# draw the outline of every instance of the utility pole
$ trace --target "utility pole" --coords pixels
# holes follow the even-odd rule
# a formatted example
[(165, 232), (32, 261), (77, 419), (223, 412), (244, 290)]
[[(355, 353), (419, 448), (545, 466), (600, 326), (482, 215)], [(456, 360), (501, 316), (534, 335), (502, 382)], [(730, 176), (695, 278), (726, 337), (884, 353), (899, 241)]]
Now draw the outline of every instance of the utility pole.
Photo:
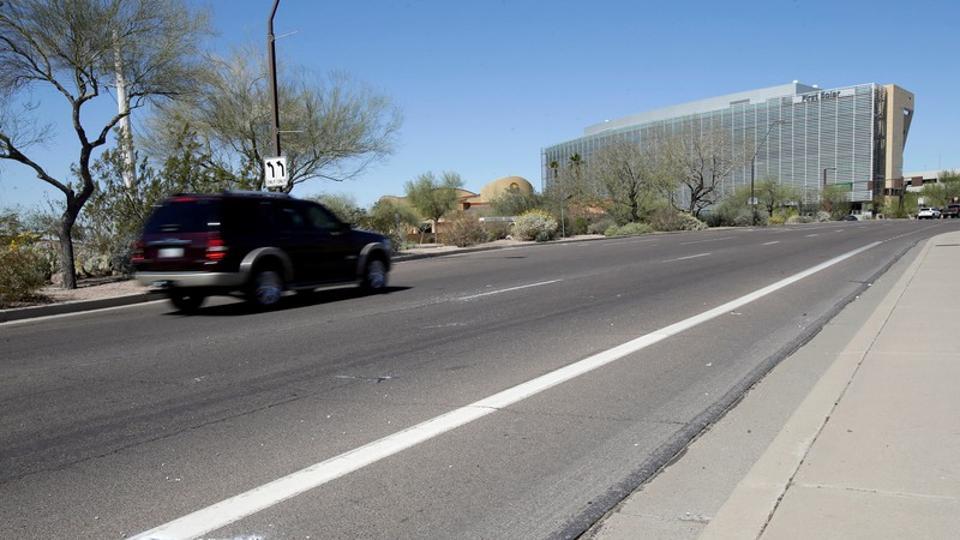
[(125, 78), (123, 72), (122, 58), (117, 31), (113, 31), (114, 48), (114, 55), (115, 79), (118, 107), (118, 113), (122, 116), (119, 122), (120, 140), (119, 145), (123, 162), (122, 178), (127, 189), (132, 188), (135, 183), (135, 163), (132, 136), (129, 117), (129, 99), (127, 95)]
[(276, 56), (275, 39), (273, 24), (274, 18), (278, 9), (280, 0), (274, 0), (272, 10), (268, 22), (268, 51), (272, 106), (273, 112), (273, 125), (272, 129), (274, 148), (274, 156), (281, 157), (280, 128), (277, 75), (276, 70)]

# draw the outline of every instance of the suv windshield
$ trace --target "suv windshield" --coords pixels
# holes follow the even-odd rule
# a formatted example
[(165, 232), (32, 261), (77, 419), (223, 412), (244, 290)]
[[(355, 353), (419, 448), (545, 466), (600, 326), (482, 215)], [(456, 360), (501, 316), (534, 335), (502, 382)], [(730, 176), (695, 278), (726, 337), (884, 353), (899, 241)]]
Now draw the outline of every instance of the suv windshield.
[(203, 232), (218, 229), (220, 225), (220, 208), (219, 201), (204, 199), (182, 198), (176, 198), (166, 202), (155, 211), (147, 222), (144, 232), (148, 234), (179, 232)]

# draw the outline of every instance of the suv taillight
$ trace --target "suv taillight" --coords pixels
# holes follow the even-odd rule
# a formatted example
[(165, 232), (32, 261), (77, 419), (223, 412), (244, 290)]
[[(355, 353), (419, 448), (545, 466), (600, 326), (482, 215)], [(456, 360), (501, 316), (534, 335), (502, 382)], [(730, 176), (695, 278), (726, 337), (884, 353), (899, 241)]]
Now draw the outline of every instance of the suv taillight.
[(144, 242), (141, 240), (136, 240), (132, 245), (131, 262), (135, 263), (144, 262)]
[(218, 262), (222, 260), (226, 257), (228, 249), (218, 232), (210, 232), (208, 236), (207, 246), (205, 252), (205, 258), (211, 262)]

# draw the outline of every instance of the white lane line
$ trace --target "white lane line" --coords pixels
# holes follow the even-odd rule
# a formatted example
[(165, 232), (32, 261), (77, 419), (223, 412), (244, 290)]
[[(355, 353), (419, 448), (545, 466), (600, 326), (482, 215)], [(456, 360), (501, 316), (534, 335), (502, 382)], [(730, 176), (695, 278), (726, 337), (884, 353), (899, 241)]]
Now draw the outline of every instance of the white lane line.
[(819, 235), (818, 233), (813, 233), (815, 234), (807, 234), (806, 237), (815, 237)]
[(750, 293), (698, 314), (535, 378), (460, 408), (450, 411), (403, 430), (308, 467), (131, 537), (131, 540), (165, 540), (197, 537), (216, 530), (310, 490), (497, 411), (565, 382), (592, 371), (696, 326), (728, 313), (881, 244), (875, 242), (838, 256)]
[(665, 260), (662, 262), (666, 263), (679, 261), (708, 256), (712, 254), (712, 252), (703, 253), (687, 256)]
[(763, 245), (772, 245), (780, 243), (780, 241), (770, 241), (762, 244)]
[(702, 240), (685, 242), (681, 242), (681, 245), (688, 245), (701, 243), (718, 241), (735, 238), (733, 237), (721, 237), (719, 238), (715, 238)]
[(556, 279), (554, 280), (544, 281), (525, 285), (495, 290), (467, 296), (459, 297), (458, 300), (464, 301), (486, 296), (499, 294), (528, 288), (541, 286), (555, 283), (563, 281), (562, 279)]
[(80, 316), (124, 309), (146, 306), (168, 301), (164, 299), (159, 299), (118, 306), (101, 308), (90, 310), (65, 313), (9, 321), (0, 323), (0, 327), (21, 325), (57, 319)]

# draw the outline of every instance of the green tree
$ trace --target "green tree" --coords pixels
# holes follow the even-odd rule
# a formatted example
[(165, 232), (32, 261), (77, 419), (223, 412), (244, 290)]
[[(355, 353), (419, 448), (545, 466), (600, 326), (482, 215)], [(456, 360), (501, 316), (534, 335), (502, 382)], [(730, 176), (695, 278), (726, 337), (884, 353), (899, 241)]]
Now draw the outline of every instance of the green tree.
[(592, 173), (605, 188), (610, 198), (610, 214), (618, 223), (639, 222), (645, 219), (647, 214), (653, 208), (667, 203), (663, 195), (665, 178), (656, 172), (656, 160), (650, 152), (645, 151), (637, 144), (625, 142), (608, 146), (598, 151), (593, 159)]
[(323, 194), (308, 198), (320, 203), (336, 215), (338, 219), (349, 224), (354, 228), (366, 226), (368, 218), (366, 210), (358, 205), (352, 196), (345, 194)]
[(510, 187), (494, 198), (491, 202), (491, 207), (495, 215), (502, 216), (517, 216), (525, 212), (542, 206), (541, 198), (535, 193), (527, 193), (516, 187)]
[(423, 216), (434, 223), (434, 232), (439, 236), (437, 229), (437, 224), (442, 217), (455, 208), (458, 197), (458, 189), (463, 186), (463, 182), (459, 174), (447, 171), (443, 173), (440, 179), (432, 172), (423, 173), (414, 180), (408, 181), (405, 185), (406, 197), (414, 208)]
[(828, 185), (821, 190), (820, 198), (822, 210), (829, 212), (832, 218), (837, 219), (849, 214), (851, 206), (849, 200), (849, 189), (840, 185)]
[(388, 199), (381, 199), (370, 208), (367, 225), (373, 230), (386, 235), (391, 238), (394, 251), (398, 252), (402, 247), (408, 229), (419, 226), (421, 222), (421, 218), (413, 208), (408, 205), (394, 202)]
[(942, 171), (939, 176), (939, 182), (924, 185), (920, 193), (924, 200), (924, 205), (942, 207), (960, 201), (960, 171)]
[(775, 210), (788, 205), (788, 203), (798, 203), (800, 198), (800, 192), (792, 186), (784, 184), (772, 179), (765, 179), (755, 184), (755, 191), (758, 202), (766, 208), (767, 214), (772, 216)]
[[(76, 288), (74, 260), (73, 228), (82, 209), (94, 192), (95, 186), (91, 166), (95, 151), (107, 143), (109, 133), (128, 113), (114, 115), (98, 124), (87, 113), (87, 104), (102, 101), (109, 107), (114, 105), (107, 91), (121, 69), (132, 111), (159, 99), (179, 95), (192, 89), (200, 71), (198, 44), (206, 29), (206, 16), (178, 0), (17, 0), (0, 3), (0, 158), (20, 163), (63, 194), (64, 202), (60, 222), (61, 263), (65, 288)], [(56, 177), (32, 156), (31, 148), (48, 139), (49, 131), (36, 115), (34, 103), (29, 102), (30, 91), (36, 88), (51, 89), (65, 100), (79, 152), (74, 168), (78, 181), (74, 184)]]

